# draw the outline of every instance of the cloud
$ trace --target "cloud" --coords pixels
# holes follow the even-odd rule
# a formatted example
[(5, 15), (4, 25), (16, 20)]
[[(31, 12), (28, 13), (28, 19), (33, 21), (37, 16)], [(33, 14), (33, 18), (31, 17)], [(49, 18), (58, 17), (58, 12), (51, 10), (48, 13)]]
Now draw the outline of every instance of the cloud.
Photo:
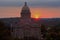
[(28, 5), (33, 6), (53, 6), (60, 7), (60, 0), (4, 0), (0, 0), (0, 6), (19, 6), (24, 5), (22, 4), (26, 1), (28, 2)]
[(32, 1), (30, 2), (39, 1), (45, 1), (43, 2), (47, 1), (45, 2), (50, 1), (60, 1), (60, 0), (0, 0), (1, 1), (30, 1), (28, 2)]

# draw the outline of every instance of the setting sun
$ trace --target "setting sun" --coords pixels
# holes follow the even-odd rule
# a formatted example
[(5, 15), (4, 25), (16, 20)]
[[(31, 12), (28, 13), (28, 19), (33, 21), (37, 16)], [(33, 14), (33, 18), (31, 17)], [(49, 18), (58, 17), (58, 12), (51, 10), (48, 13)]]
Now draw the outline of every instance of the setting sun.
[(35, 18), (39, 18), (38, 14), (37, 16), (36, 14)]
[[(34, 18), (40, 18), (41, 14), (41, 10), (40, 10), (37, 8), (31, 8), (31, 14), (32, 12), (31, 17)], [(36, 12), (36, 10), (37, 10), (37, 11)]]
[(40, 17), (38, 16), (40, 15), (35, 14), (37, 15), (34, 15), (35, 20), (38, 21)]
[(39, 17), (40, 19), (40, 13), (39, 15), (37, 11), (34, 15), (34, 18), (38, 19)]

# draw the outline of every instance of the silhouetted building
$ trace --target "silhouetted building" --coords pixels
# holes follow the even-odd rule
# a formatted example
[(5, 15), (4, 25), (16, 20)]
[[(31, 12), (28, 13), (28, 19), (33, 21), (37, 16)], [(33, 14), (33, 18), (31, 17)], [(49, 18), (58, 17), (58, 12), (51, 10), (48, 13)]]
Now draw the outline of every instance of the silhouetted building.
[(13, 20), (13, 24), (11, 24), (12, 29), (13, 28), (12, 32), (13, 30), (12, 35), (14, 37), (22, 38), (26, 37), (28, 38), (29, 37), (34, 37), (40, 39), (40, 25), (36, 23), (33, 21), (32, 22), (31, 13), (29, 7), (27, 6), (27, 2), (25, 2), (25, 4), (22, 9), (21, 13), (21, 17), (18, 22), (14, 21)]
[(7, 27), (4, 22), (0, 21), (0, 40), (10, 40), (8, 39), (12, 36), (11, 35), (10, 27)]
[(21, 18), (28, 19), (26, 18), (31, 18), (31, 13), (29, 8), (27, 4), (27, 2), (25, 2), (25, 4), (22, 9), (21, 14)]
[[(15, 17), (15, 18), (0, 18), (0, 20), (2, 20), (9, 27), (8, 29), (10, 28), (11, 34), (12, 37), (14, 37), (14, 38), (30, 38), (31, 37), (31, 38), (33, 37), (33, 40), (35, 38), (41, 39), (41, 32), (42, 32), (43, 35), (47, 31), (45, 30), (45, 26), (43, 25), (41, 26), (41, 24), (45, 23), (44, 24), (47, 24), (49, 28), (49, 24), (51, 27), (52, 25), (56, 25), (56, 24), (60, 23), (60, 19), (58, 18), (57, 19), (40, 19), (38, 21), (33, 18), (31, 18), (31, 12), (30, 12), (30, 8), (28, 6), (26, 1), (21, 11), (21, 17)], [(57, 22), (56, 20), (58, 20)], [(41, 27), (41, 28), (40, 28)], [(42, 30), (42, 31), (41, 31)]]

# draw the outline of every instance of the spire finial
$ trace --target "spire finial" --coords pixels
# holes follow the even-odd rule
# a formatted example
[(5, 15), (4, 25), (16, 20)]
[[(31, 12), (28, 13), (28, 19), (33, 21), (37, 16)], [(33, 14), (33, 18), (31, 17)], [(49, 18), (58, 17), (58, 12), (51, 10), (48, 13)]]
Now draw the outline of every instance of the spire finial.
[(27, 2), (25, 2), (25, 6), (27, 6)]

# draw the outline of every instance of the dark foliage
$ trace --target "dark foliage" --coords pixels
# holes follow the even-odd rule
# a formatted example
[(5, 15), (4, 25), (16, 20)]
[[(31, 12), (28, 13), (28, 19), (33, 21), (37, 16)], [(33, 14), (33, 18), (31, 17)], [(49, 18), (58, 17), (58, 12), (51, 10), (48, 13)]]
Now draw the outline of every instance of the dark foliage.
[(10, 37), (10, 28), (6, 26), (5, 26), (4, 22), (0, 21), (0, 40), (8, 40)]

